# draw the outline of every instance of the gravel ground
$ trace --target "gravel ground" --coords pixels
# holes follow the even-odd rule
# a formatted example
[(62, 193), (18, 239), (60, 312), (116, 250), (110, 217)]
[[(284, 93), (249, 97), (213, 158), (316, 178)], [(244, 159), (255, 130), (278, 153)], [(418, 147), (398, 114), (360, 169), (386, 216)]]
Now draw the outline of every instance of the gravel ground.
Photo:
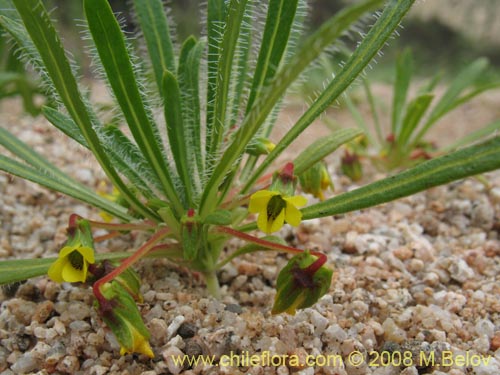
[[(0, 375), (29, 373), (46, 374), (313, 374), (350, 375), (375, 374), (494, 375), (500, 373), (500, 175), (499, 171), (485, 175), (490, 187), (473, 178), (428, 191), (375, 208), (336, 217), (304, 222), (296, 231), (285, 227), (281, 233), (294, 246), (323, 250), (328, 256), (330, 265), (335, 271), (330, 291), (313, 307), (298, 312), (295, 316), (270, 314), (277, 272), (286, 263), (287, 257), (268, 253), (242, 257), (225, 267), (220, 274), (222, 285), (222, 300), (215, 300), (207, 295), (202, 282), (185, 270), (161, 260), (145, 260), (137, 268), (143, 279), (144, 304), (139, 308), (152, 335), (151, 342), (156, 357), (152, 360), (142, 356), (119, 356), (119, 345), (92, 308), (93, 297), (90, 288), (68, 284), (58, 285), (44, 277), (31, 280), (0, 295)], [(65, 240), (64, 232), (69, 214), (74, 212), (89, 218), (98, 218), (97, 212), (82, 204), (24, 181), (0, 173), (0, 259), (54, 256)], [(42, 120), (20, 116), (16, 102), (2, 101), (0, 115), (0, 126), (7, 127), (82, 182), (95, 187), (103, 176), (94, 169), (90, 157), (77, 147), (69, 145)], [(100, 248), (107, 251), (131, 249), (136, 239), (130, 236), (104, 243)], [(214, 364), (180, 365), (172, 359), (186, 355), (214, 357)], [(336, 193), (351, 189), (353, 185), (342, 177), (335, 177)], [(368, 169), (367, 179), (383, 177)], [(413, 357), (420, 366), (405, 366)], [(239, 245), (236, 240), (227, 250)]]

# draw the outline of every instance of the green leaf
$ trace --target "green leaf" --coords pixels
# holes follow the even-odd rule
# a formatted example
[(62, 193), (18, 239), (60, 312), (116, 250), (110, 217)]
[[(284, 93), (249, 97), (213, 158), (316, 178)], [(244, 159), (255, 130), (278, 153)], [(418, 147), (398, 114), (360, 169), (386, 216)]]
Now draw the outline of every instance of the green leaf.
[(409, 87), (413, 71), (413, 58), (411, 50), (407, 48), (399, 55), (396, 61), (396, 75), (394, 85), (391, 127), (392, 134), (397, 138), (402, 130), (403, 122), (403, 116)]
[(118, 218), (125, 221), (132, 221), (136, 220), (132, 216), (128, 215), (125, 208), (110, 201), (85, 188), (85, 187), (75, 182), (71, 183), (59, 179), (45, 170), (39, 170), (13, 160), (0, 154), (0, 170), (36, 183), (52, 190), (57, 191), (101, 209)]
[(30, 147), (3, 128), (0, 128), (0, 144), (12, 153), (36, 169), (40, 169), (45, 170), (52, 175), (70, 184), (76, 184), (76, 182), (48, 161), (41, 155), (35, 151)]
[(165, 70), (163, 81), (164, 103), (164, 110), (170, 147), (176, 166), (178, 174), (184, 187), (184, 191), (186, 198), (187, 207), (192, 207), (193, 198), (192, 185), (193, 176), (194, 176), (193, 164), (188, 162), (191, 158), (188, 154), (188, 150), (189, 144), (186, 135), (186, 131), (182, 113), (183, 108), (181, 94), (177, 80), (171, 72)]
[(127, 49), (124, 38), (117, 21), (107, 0), (84, 0), (84, 8), (89, 28), (107, 77), (117, 101), (121, 109), (138, 146), (162, 183), (164, 192), (179, 215), (183, 210), (182, 205), (173, 184), (162, 148), (162, 142), (155, 125), (146, 109), (138, 87), (137, 81)]
[(400, 21), (409, 9), (415, 0), (391, 0), (388, 4), (379, 18), (358, 47), (350, 57), (342, 69), (291, 129), (287, 132), (274, 149), (260, 165), (255, 171), (252, 177), (247, 182), (242, 190), (246, 193), (251, 186), (257, 179), (286, 148), (336, 99), (340, 96), (345, 89), (349, 87), (352, 83), (366, 67), (378, 51), (385, 43), (392, 33), (398, 26)]
[(444, 148), (440, 149), (440, 152), (445, 153), (467, 145), (469, 145), (481, 139), (491, 135), (500, 130), (500, 120), (497, 120), (467, 135), (455, 142), (448, 146)]
[(401, 149), (404, 149), (411, 152), (411, 148), (407, 147), (411, 136), (429, 107), (434, 96), (433, 94), (422, 94), (414, 99), (409, 103), (407, 107), (405, 116), (402, 121), (402, 126), (399, 135), (396, 139), (396, 146)]
[(198, 173), (192, 175), (193, 184), (200, 183), (193, 176), (202, 176), (204, 168), (201, 141), (201, 120), (200, 113), (199, 80), (199, 73), (200, 63), (205, 45), (205, 43), (198, 41), (193, 37), (189, 37), (184, 43), (179, 61), (179, 67), (178, 74), (179, 78), (178, 82), (182, 97), (182, 105), (183, 103), (182, 113), (184, 117), (185, 130), (189, 149), (189, 163), (194, 163), (193, 168), (196, 166)]
[(311, 144), (303, 151), (299, 155), (294, 161), (294, 174), (299, 175), (330, 154), (342, 145), (364, 133), (357, 129), (348, 129), (341, 129), (326, 137), (321, 138)]
[(215, 100), (217, 88), (217, 75), (219, 59), (221, 55), (221, 36), (224, 31), (223, 26), (226, 18), (227, 10), (225, 0), (208, 0), (207, 11), (207, 36), (208, 40), (207, 65), (207, 75), (206, 126), (207, 133), (206, 136), (206, 149), (209, 150), (211, 146), (212, 129), (214, 122), (215, 104)]
[[(380, 123), (375, 99), (372, 92), (370, 85), (367, 79), (363, 79), (363, 85), (366, 95), (369, 104), (375, 130), (377, 136), (377, 140), (379, 145), (384, 142), (384, 137), (382, 132), (382, 128)], [(373, 142), (371, 135), (367, 137), (370, 142)], [(378, 143), (371, 143), (372, 145), (376, 145)], [(369, 134), (369, 132), (365, 132), (365, 135)]]
[(347, 108), (351, 114), (356, 124), (363, 132), (368, 139), (370, 145), (374, 145), (376, 141), (373, 137), (368, 124), (365, 119), (352, 100), (348, 94), (343, 99), (343, 100)]
[[(125, 177), (146, 196), (149, 197), (154, 194), (148, 185), (152, 184), (158, 189), (162, 188), (156, 176), (144, 159), (142, 155), (135, 145), (117, 128), (113, 126), (109, 126), (103, 129), (97, 129), (99, 138), (103, 143), (110, 160)], [(65, 134), (83, 146), (89, 148), (88, 143), (82, 135), (77, 126), (71, 119), (62, 113), (50, 107), (43, 107), (42, 111), (46, 118), (57, 128)]]
[[(249, 143), (288, 88), (312, 61), (316, 59), (323, 51), (329, 45), (337, 38), (354, 22), (358, 21), (362, 14), (379, 6), (384, 1), (380, 0), (368, 0), (340, 12), (329, 20), (315, 33), (305, 41), (304, 46), (284, 68), (278, 72), (268, 87), (259, 97), (243, 121), (240, 127), (233, 136), (233, 140), (218, 162), (205, 188), (200, 204), (200, 212), (202, 216), (208, 214), (213, 207), (218, 188), (227, 174), (244, 151)], [(247, 191), (258, 177), (254, 174), (254, 179), (248, 181), (243, 190)], [(401, 8), (409, 7), (408, 3)], [(411, 3), (415, 0), (405, 0)]]
[(298, 0), (270, 0), (264, 32), (256, 67), (254, 72), (254, 76), (249, 98), (247, 104), (247, 114), (254, 103), (256, 97), (261, 90), (270, 80), (275, 74), (279, 66), (287, 46), (297, 7)]
[[(26, 280), (30, 278), (46, 275), (51, 264), (58, 259), (54, 257), (52, 258), (20, 259), (4, 260), (0, 261), (0, 285)], [(97, 263), (104, 260), (117, 261), (125, 259), (134, 254), (133, 250), (132, 252), (95, 253), (95, 259)]]
[(235, 53), (240, 33), (241, 24), (244, 17), (247, 0), (231, 0), (228, 7), (225, 23), (225, 27), (222, 41), (219, 53), (220, 57), (217, 68), (217, 75), (214, 111), (214, 116), (211, 123), (207, 125), (207, 161), (211, 166), (214, 162), (214, 158), (220, 149), (225, 131), (229, 128), (228, 119), (228, 112), (229, 92), (231, 83), (232, 71)]
[(486, 172), (500, 168), (500, 137), (496, 137), (483, 143), (466, 148), (422, 163), (413, 168), (398, 174), (370, 184), (349, 192), (342, 194), (323, 202), (302, 209), (303, 215), (303, 220), (340, 214), (373, 206), (411, 195), (426, 189), (478, 174)]
[(172, 72), (176, 72), (174, 49), (169, 30), (168, 20), (161, 0), (134, 0), (134, 4), (138, 20), (145, 39), (155, 76), (158, 88), (161, 94), (162, 86), (163, 73), (167, 70)]
[(208, 215), (204, 221), (205, 224), (218, 225), (231, 225), (232, 223), (232, 211), (228, 210), (218, 210)]
[(463, 91), (468, 87), (473, 84), (488, 66), (488, 61), (484, 58), (479, 58), (461, 70), (451, 83), (446, 91), (431, 112), (428, 119), (415, 138), (414, 143), (418, 143), (428, 131), (431, 126), (439, 119), (451, 110), (456, 107), (456, 102)]
[[(52, 82), (54, 87), (69, 113), (77, 125), (99, 163), (113, 184), (136, 211), (145, 217), (155, 220), (155, 215), (144, 206), (127, 187), (113, 167), (101, 145), (94, 130), (92, 120), (79, 91), (77, 83), (59, 37), (51, 22), (47, 12), (39, 0), (13, 0), (15, 5), (22, 19), (27, 31), (43, 62), (44, 68)], [(8, 32), (14, 32), (21, 39), (26, 39), (21, 30), (11, 29)]]

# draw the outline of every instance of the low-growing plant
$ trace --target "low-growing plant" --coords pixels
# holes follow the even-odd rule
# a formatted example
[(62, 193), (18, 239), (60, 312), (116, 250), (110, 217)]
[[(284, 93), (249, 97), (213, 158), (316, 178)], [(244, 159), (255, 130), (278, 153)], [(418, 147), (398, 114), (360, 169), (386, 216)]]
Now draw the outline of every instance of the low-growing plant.
[[(271, 0), (266, 3), (248, 0), (209, 0), (206, 5), (204, 38), (190, 37), (178, 48), (170, 36), (171, 22), (164, 14), (161, 0), (134, 0), (133, 4), (147, 49), (148, 65), (134, 57), (132, 45), (125, 37), (106, 0), (84, 0), (84, 9), (97, 65), (108, 84), (130, 134), (116, 126), (104, 126), (80, 86), (48, 14), (39, 0), (13, 0), (16, 11), (2, 11), (0, 22), (20, 46), (26, 60), (38, 69), (61, 108), (44, 107), (43, 113), (51, 123), (75, 141), (91, 151), (116, 190), (115, 194), (104, 197), (75, 181), (6, 130), (1, 129), (0, 143), (16, 157), (0, 155), (0, 169), (85, 202), (103, 211), (114, 220), (99, 222), (73, 215), (69, 217), (68, 238), (57, 259), (49, 258), (5, 261), (0, 263), (0, 283), (8, 283), (45, 274), (57, 282), (81, 282), (92, 286), (98, 312), (117, 337), (123, 354), (135, 352), (154, 356), (148, 341), (149, 335), (135, 302), (140, 300), (140, 281), (131, 267), (144, 257), (163, 257), (202, 274), (210, 293), (216, 297), (220, 294), (217, 273), (223, 266), (239, 255), (261, 251), (277, 251), (293, 255), (277, 278), (277, 291), (272, 313), (293, 313), (314, 303), (329, 290), (332, 273), (326, 266), (327, 256), (321, 252), (289, 247), (281, 238), (271, 235), (286, 223), (296, 226), (303, 220), (338, 214), (376, 205), (441, 184), (500, 167), (500, 137), (430, 161), (408, 171), (309, 206), (304, 196), (296, 195), (297, 176), (301, 177), (304, 189), (318, 196), (330, 184), (321, 160), (341, 145), (362, 133), (356, 129), (342, 129), (317, 141), (283, 165), (272, 164), (314, 120), (355, 81), (398, 26), (414, 0), (390, 0), (341, 70), (284, 136), (274, 145), (268, 139), (280, 104), (287, 90), (321, 53), (363, 16), (382, 5), (382, 0), (364, 0), (336, 14), (297, 47), (295, 42), (300, 33), (302, 0)], [(135, 252), (99, 253), (98, 241), (129, 231), (143, 231), (150, 236)], [(233, 236), (246, 241), (247, 245), (229, 254), (223, 251), (224, 246)], [(155, 117), (157, 108), (162, 108), (165, 120), (161, 128)], [(109, 236), (92, 236), (95, 228), (109, 230)], [(0, 9), (9, 9), (4, 0), (0, 0)], [(149, 87), (148, 71), (154, 85)]]
[(364, 133), (363, 139), (348, 143), (343, 160), (343, 170), (355, 180), (361, 176), (359, 157), (367, 157), (378, 167), (384, 171), (405, 168), (479, 140), (492, 134), (500, 128), (500, 120), (495, 121), (440, 149), (425, 136), (447, 114), (465, 104), (478, 95), (492, 89), (500, 87), (500, 82), (479, 83), (488, 66), (488, 61), (484, 58), (480, 58), (467, 65), (454, 77), (440, 97), (435, 92), (442, 75), (437, 74), (419, 88), (413, 98), (409, 98), (409, 90), (413, 83), (414, 65), (411, 49), (406, 49), (397, 57), (393, 87), (393, 98), (390, 113), (390, 126), (384, 126), (382, 112), (383, 103), (378, 102), (373, 94), (368, 78), (363, 80), (363, 87), (369, 107), (369, 116), (363, 116), (350, 96), (344, 96), (345, 103), (357, 125)]

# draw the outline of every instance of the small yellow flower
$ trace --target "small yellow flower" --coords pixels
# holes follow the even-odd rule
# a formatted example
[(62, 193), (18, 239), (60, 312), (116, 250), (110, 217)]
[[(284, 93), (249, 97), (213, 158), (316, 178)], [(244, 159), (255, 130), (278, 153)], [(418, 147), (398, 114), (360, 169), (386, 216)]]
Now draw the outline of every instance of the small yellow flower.
[(49, 267), (48, 275), (54, 282), (85, 282), (87, 277), (88, 265), (95, 263), (94, 251), (91, 247), (79, 246), (80, 247), (66, 246), (60, 251), (58, 259)]
[(257, 224), (259, 229), (266, 233), (270, 233), (278, 231), (286, 222), (293, 226), (299, 226), (302, 216), (302, 214), (298, 208), (304, 206), (307, 202), (306, 198), (299, 196), (283, 196), (279, 191), (259, 190), (250, 197), (249, 213), (259, 213)]

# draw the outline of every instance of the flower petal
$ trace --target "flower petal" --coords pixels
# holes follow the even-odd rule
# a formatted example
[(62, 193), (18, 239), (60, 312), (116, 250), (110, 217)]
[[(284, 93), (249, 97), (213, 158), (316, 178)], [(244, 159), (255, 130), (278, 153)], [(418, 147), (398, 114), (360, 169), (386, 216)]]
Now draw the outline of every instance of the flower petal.
[(302, 218), (302, 214), (300, 210), (294, 206), (294, 205), (287, 201), (287, 204), (285, 210), (285, 218), (286, 222), (293, 226), (298, 226), (300, 223)]
[(261, 190), (256, 192), (250, 197), (250, 201), (248, 209), (250, 213), (254, 213), (265, 212), (267, 211), (267, 205), (272, 196), (278, 195), (280, 193), (276, 192), (267, 190)]
[(60, 251), (58, 256), (60, 260), (61, 259), (67, 257), (68, 255), (74, 251), (75, 251), (76, 248), (71, 246), (64, 246)]
[(283, 227), (285, 220), (285, 213), (283, 209), (274, 220), (269, 220), (267, 225), (267, 229), (266, 233), (271, 233), (275, 232), (279, 230)]
[(52, 264), (49, 269), (47, 275), (48, 273), (49, 278), (58, 283), (64, 282), (64, 280), (62, 277), (62, 270), (65, 264), (69, 260), (66, 258), (59, 258), (53, 263)]
[(307, 204), (307, 200), (305, 197), (298, 195), (296, 196), (288, 197), (284, 197), (284, 200), (296, 207), (301, 207)]
[(83, 260), (91, 264), (95, 263), (94, 249), (87, 247), (83, 246), (75, 250), (77, 250), (83, 257), (85, 259)]
[(64, 281), (71, 282), (85, 282), (84, 273), (83, 271), (76, 268), (68, 261), (64, 266), (62, 269), (62, 273), (61, 274)]

